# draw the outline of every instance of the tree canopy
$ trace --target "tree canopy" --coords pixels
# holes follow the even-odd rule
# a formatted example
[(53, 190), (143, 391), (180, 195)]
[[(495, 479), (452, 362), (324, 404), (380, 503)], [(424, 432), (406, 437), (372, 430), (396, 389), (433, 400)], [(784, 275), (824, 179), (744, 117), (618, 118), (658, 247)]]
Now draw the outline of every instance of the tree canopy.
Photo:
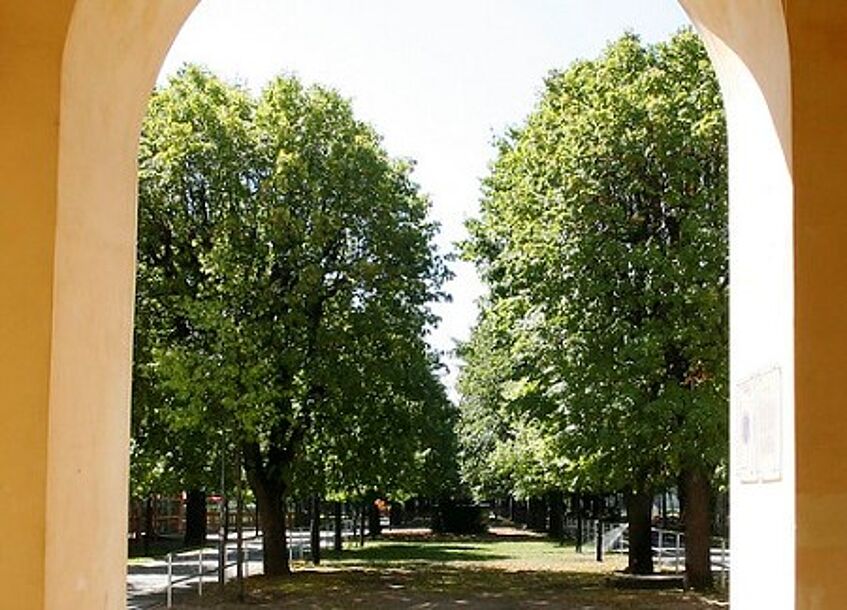
[(373, 128), (355, 119), (349, 102), (330, 89), (305, 86), (291, 76), (274, 79), (257, 98), (190, 65), (153, 95), (140, 147), (139, 246), (136, 409), (138, 438), (185, 439), (202, 449), (220, 438), (243, 455), (246, 472), (264, 522), (266, 573), (287, 571), (283, 516), (284, 500), (298, 484), (303, 492), (356, 495), (368, 491), (413, 493), (447, 473), (433, 469), (439, 448), (449, 452), (452, 411), (438, 377), (439, 361), (424, 339), (435, 320), (429, 305), (442, 297), (441, 286), (449, 273), (432, 240), (438, 227), (428, 219), (429, 203), (410, 176), (411, 162), (389, 158)]
[[(484, 412), (500, 424), (463, 447), (463, 466), (472, 478), (487, 479), (506, 450), (515, 464), (533, 460), (528, 451), (557, 456), (543, 461), (547, 467), (512, 470), (532, 482), (540, 479), (567, 489), (625, 490), (631, 496), (651, 499), (653, 490), (691, 476), (702, 484), (718, 479), (727, 461), (728, 260), (726, 134), (719, 89), (704, 48), (694, 32), (684, 30), (665, 43), (646, 45), (630, 34), (610, 45), (599, 59), (582, 61), (548, 77), (541, 100), (524, 125), (510, 130), (498, 143), (498, 155), (485, 182), (481, 216), (470, 223), (465, 253), (476, 265), (491, 290), (471, 341), (465, 346), (466, 366), (462, 374), (462, 422), (472, 428)], [(530, 443), (517, 440), (528, 433), (536, 440)]]

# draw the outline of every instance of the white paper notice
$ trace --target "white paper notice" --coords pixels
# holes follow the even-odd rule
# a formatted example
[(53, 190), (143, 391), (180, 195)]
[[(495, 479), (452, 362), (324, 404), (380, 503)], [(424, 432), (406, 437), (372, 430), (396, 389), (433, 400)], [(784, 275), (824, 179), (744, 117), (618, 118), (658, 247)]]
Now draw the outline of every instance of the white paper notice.
[(774, 368), (762, 373), (751, 377), (737, 385), (734, 398), (738, 420), (740, 443), (735, 452), (736, 468), (741, 481), (745, 483), (777, 482), (782, 479), (782, 425), (781, 372), (779, 368)]

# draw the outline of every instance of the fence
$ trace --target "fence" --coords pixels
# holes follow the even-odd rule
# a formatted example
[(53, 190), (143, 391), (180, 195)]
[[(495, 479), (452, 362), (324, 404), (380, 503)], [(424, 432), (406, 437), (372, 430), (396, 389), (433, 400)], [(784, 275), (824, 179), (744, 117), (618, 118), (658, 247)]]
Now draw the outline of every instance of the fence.
[[(220, 551), (218, 547), (207, 546), (196, 551), (169, 553), (166, 557), (166, 583), (164, 591), (167, 608), (172, 607), (174, 590), (177, 586), (196, 583), (197, 593), (202, 596), (205, 582), (216, 579), (221, 570)], [(290, 561), (305, 560), (311, 556), (310, 531), (305, 528), (287, 530), (287, 545)], [(252, 537), (245, 540), (245, 544), (240, 560), (242, 564), (245, 578), (250, 576), (250, 563), (254, 554), (258, 553), (258, 549), (250, 548), (250, 544), (261, 542), (261, 537)], [(228, 543), (225, 548), (223, 566), (224, 580), (228, 580), (227, 571), (238, 566), (239, 559), (235, 543)], [(322, 529), (320, 533), (320, 545), (322, 549), (334, 548), (335, 532)], [(346, 519), (341, 540), (348, 544), (355, 536), (352, 531), (352, 520)]]
[[(623, 553), (628, 551), (628, 525), (624, 523), (608, 523), (586, 518), (582, 523), (582, 541), (588, 547), (592, 542), (596, 553), (599, 541), (602, 551), (596, 554), (600, 560), (605, 553)], [(684, 572), (685, 547), (685, 534), (681, 531), (652, 528), (653, 542), (652, 551), (658, 571), (670, 568), (676, 574)], [(713, 572), (717, 572), (719, 585), (726, 588), (730, 569), (730, 552), (726, 538), (712, 537), (711, 542), (710, 558)], [(565, 523), (565, 531), (575, 539), (580, 528), (575, 519), (569, 518)]]

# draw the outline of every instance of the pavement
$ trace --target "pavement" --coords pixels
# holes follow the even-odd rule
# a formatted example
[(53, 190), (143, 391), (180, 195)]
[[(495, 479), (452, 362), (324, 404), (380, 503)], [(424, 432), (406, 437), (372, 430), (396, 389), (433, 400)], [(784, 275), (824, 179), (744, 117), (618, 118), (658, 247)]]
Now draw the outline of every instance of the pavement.
[[(168, 561), (163, 558), (153, 558), (140, 561), (134, 561), (128, 565), (127, 584), (127, 606), (129, 610), (139, 610), (166, 607), (166, 601), (168, 577)], [(202, 568), (204, 588), (217, 586), (218, 572), (218, 549), (212, 546), (201, 549), (172, 554), (172, 565), (173, 593), (174, 599), (190, 594), (198, 595), (200, 587), (200, 580), (198, 576)], [(261, 574), (262, 564), (261, 539), (245, 540), (245, 574)], [(227, 546), (227, 580), (235, 577), (236, 569), (235, 565), (236, 553), (235, 543)]]
[[(166, 607), (168, 575), (168, 561), (164, 558), (148, 558), (128, 563), (127, 586), (127, 610), (142, 610)], [(208, 546), (201, 551), (197, 549), (172, 554), (172, 564), (173, 596), (175, 600), (187, 595), (199, 595), (199, 575), (202, 566), (204, 588), (217, 586), (218, 574), (218, 548), (214, 538), (210, 537)], [(249, 537), (244, 540), (245, 558), (245, 576), (262, 574), (262, 537)], [(304, 553), (308, 553), (309, 531), (289, 532), (289, 545), (292, 560), (304, 559)], [(234, 579), (236, 575), (236, 545), (231, 541), (227, 546), (227, 559), (226, 580)], [(332, 545), (333, 532), (322, 531), (322, 547), (328, 548)], [(352, 535), (352, 531), (344, 531), (345, 540)]]

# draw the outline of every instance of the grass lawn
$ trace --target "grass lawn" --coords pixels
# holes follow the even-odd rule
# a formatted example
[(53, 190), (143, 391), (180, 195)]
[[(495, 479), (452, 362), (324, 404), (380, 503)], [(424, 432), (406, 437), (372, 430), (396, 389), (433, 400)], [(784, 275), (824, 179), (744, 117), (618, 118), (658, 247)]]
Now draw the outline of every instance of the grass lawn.
[(641, 609), (693, 610), (717, 607), (718, 601), (676, 591), (633, 591), (616, 589), (607, 582), (611, 574), (625, 565), (625, 557), (611, 556), (603, 563), (596, 562), (590, 552), (581, 555), (542, 538), (514, 535), (514, 530), (494, 531), (491, 535), (475, 539), (445, 538), (420, 535), (391, 536), (386, 540), (368, 543), (364, 548), (351, 548), (338, 555), (328, 553), (319, 569), (300, 563), (289, 578), (268, 579), (261, 577), (248, 579), (246, 603), (240, 605), (232, 602), (234, 588), (223, 597), (198, 599), (191, 603), (228, 610), (252, 608), (301, 608), (305, 609), (364, 608), (455, 608), (459, 607), (497, 609), (518, 608), (570, 608), (584, 610)]

